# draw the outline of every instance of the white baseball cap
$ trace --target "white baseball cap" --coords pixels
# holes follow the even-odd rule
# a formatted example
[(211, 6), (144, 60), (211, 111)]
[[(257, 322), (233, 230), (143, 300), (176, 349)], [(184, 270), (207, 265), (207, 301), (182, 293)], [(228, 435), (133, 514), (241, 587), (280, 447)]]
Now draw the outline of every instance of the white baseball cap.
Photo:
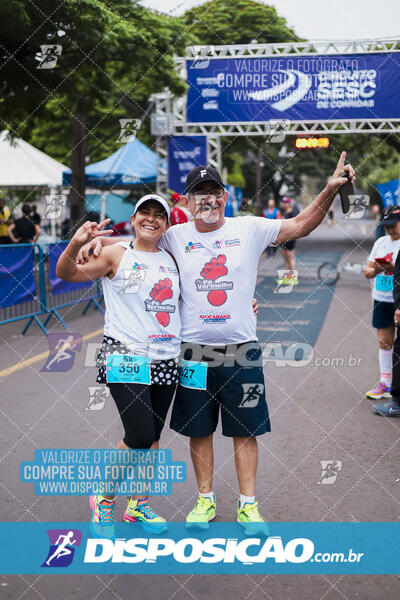
[(148, 194), (140, 199), (136, 204), (134, 210), (133, 215), (135, 215), (141, 205), (148, 201), (152, 201), (157, 202), (162, 206), (165, 211), (167, 215), (167, 222), (169, 222), (170, 218), (170, 210), (169, 206), (167, 202), (162, 196), (155, 194)]

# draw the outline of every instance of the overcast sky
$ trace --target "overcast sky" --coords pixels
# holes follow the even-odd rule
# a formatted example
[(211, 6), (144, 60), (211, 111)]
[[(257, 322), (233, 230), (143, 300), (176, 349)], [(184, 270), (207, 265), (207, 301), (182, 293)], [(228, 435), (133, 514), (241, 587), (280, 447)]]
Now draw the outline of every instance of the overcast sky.
[[(400, 0), (260, 0), (266, 4), (275, 6), (279, 15), (286, 18), (287, 22), (299, 36), (311, 40), (334, 40), (373, 39), (381, 37), (400, 37)], [(142, 0), (141, 4), (175, 16), (183, 14), (187, 9), (205, 3), (198, 0)]]

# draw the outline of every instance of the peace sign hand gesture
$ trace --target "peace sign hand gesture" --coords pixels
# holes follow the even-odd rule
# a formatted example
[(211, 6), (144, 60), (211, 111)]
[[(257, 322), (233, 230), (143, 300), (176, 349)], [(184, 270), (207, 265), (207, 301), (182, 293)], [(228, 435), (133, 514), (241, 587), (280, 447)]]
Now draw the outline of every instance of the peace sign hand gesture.
[(95, 222), (86, 221), (75, 233), (71, 241), (80, 246), (82, 246), (99, 236), (112, 234), (114, 230), (100, 230), (111, 221), (109, 218), (98, 224)]

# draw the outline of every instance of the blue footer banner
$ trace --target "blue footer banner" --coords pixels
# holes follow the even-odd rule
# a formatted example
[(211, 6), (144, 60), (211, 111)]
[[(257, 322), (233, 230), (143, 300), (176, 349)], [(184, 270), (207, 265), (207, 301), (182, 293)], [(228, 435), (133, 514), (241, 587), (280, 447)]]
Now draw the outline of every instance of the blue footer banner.
[[(20, 523), (2, 522), (0, 526), (0, 534), (5, 550), (0, 557), (0, 574), (246, 574), (400, 574), (400, 523), (379, 522), (357, 523), (271, 522), (268, 531), (245, 530), (240, 523), (211, 523), (207, 530), (187, 528), (185, 523), (169, 523), (167, 529), (157, 535), (148, 533), (137, 523), (117, 523), (114, 539), (95, 537), (90, 523)], [(266, 528), (264, 524), (252, 524), (256, 527)]]

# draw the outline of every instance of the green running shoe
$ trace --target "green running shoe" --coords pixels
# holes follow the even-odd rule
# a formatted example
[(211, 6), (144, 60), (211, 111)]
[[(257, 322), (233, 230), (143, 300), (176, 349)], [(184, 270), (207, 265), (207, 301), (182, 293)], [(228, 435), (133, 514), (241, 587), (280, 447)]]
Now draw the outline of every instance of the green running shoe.
[(194, 527), (204, 529), (209, 529), (209, 521), (215, 518), (216, 508), (216, 499), (214, 494), (213, 503), (209, 498), (205, 498), (201, 496), (199, 496), (196, 504), (193, 510), (187, 515), (186, 522), (186, 528)]
[(269, 536), (269, 529), (268, 525), (261, 516), (258, 509), (258, 502), (250, 503), (245, 503), (241, 509), (240, 502), (238, 502), (237, 513), (237, 520), (245, 529), (245, 535), (260, 535)]
[(144, 531), (151, 533), (158, 534), (168, 529), (166, 520), (155, 513), (148, 502), (148, 498), (136, 500), (129, 498), (128, 504), (123, 517), (123, 522), (138, 522)]

